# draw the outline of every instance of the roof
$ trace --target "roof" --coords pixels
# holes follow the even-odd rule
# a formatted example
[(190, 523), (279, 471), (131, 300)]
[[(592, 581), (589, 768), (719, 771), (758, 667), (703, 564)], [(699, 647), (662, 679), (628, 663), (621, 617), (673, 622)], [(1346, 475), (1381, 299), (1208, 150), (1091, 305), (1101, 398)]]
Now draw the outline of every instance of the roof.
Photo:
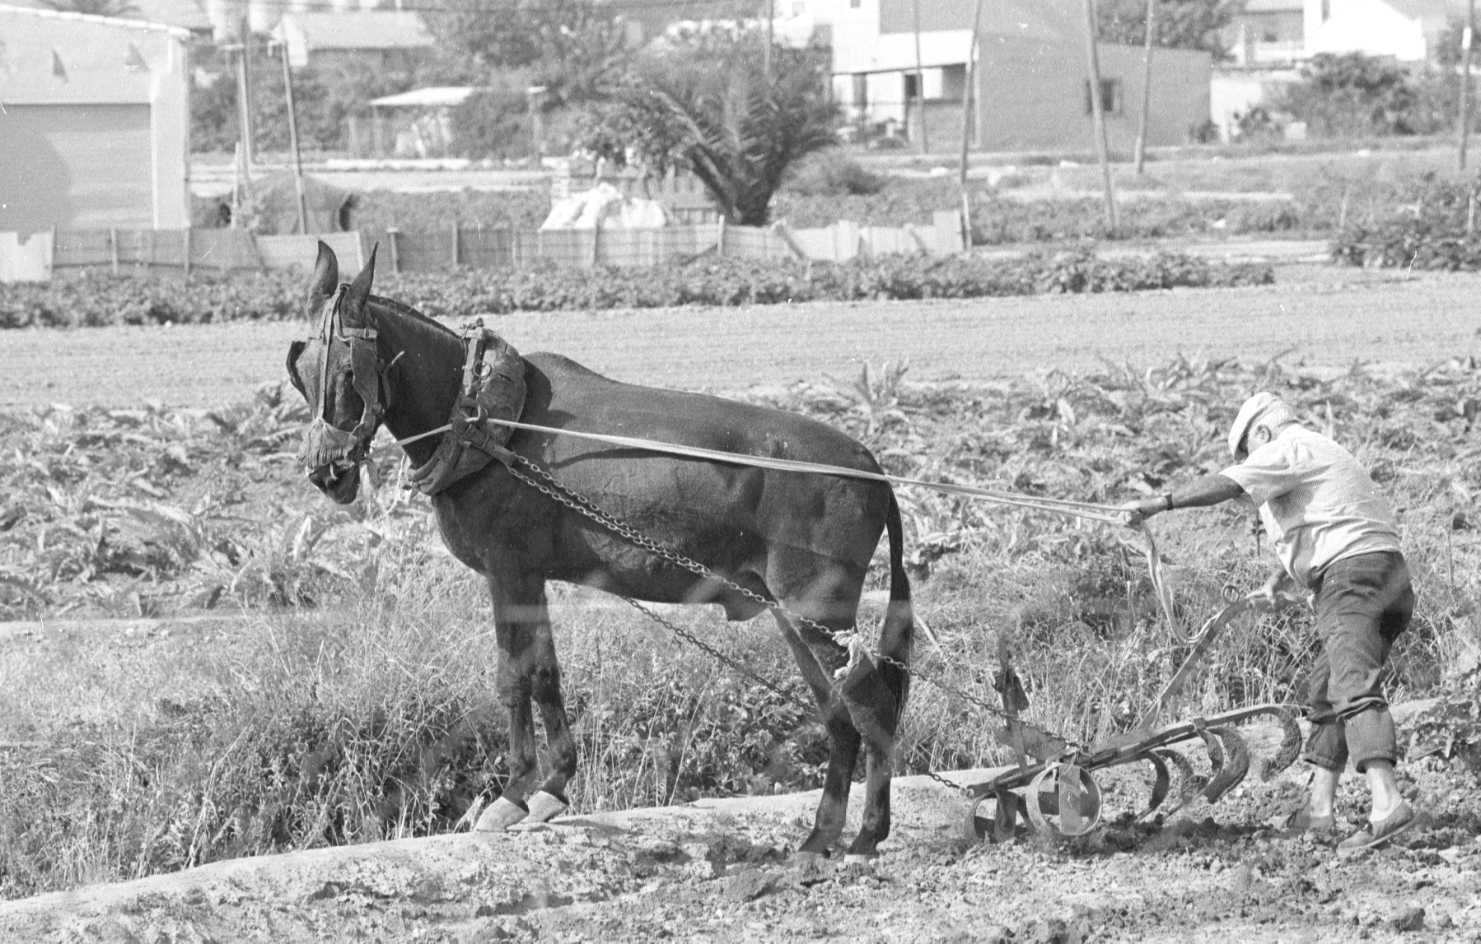
[(1304, 12), (1304, 0), (1245, 0), (1241, 13), (1247, 14), (1256, 13), (1295, 13), (1299, 14)]
[(10, 105), (53, 104), (139, 104), (151, 102), (172, 78), (184, 83), (186, 59), (185, 46), (191, 35), (184, 29), (148, 22), (0, 4), (0, 58), (0, 101)]
[(402, 107), (454, 107), (461, 104), (480, 89), (474, 86), (436, 86), (417, 89), (373, 99), (369, 102), (370, 106), (391, 108)]
[(1466, 0), (1383, 0), (1384, 3), (1400, 13), (1412, 19), (1444, 19), (1450, 17), (1463, 18), (1466, 12)]
[(288, 13), (283, 16), (273, 31), (277, 36), (289, 25), (303, 34), (309, 50), (374, 50), (428, 48), (435, 43), (419, 14), (410, 11), (372, 10), (337, 13)]
[[(1062, 44), (1082, 44), (1085, 30), (1084, 9), (1081, 0), (995, 0), (981, 5), (979, 36), (1034, 40)], [(917, 22), (922, 33), (964, 31), (970, 35), (978, 5), (972, 0), (939, 0), (918, 4), (913, 0), (880, 0), (879, 29), (881, 34), (915, 34)]]
[(36, 17), (43, 20), (69, 21), (150, 32), (154, 31), (174, 34), (175, 38), (190, 39), (188, 30), (177, 25), (130, 17), (108, 17), (62, 11), (31, 5), (23, 0), (22, 2), (0, 4), (0, 13), (12, 14), (21, 17)]
[[(211, 29), (210, 20), (199, 0), (129, 0), (135, 10), (109, 18), (134, 21), (145, 21), (193, 31), (203, 31)], [(40, 0), (10, 0), (6, 5), (21, 8), (39, 9), (45, 12), (59, 12), (47, 6)]]

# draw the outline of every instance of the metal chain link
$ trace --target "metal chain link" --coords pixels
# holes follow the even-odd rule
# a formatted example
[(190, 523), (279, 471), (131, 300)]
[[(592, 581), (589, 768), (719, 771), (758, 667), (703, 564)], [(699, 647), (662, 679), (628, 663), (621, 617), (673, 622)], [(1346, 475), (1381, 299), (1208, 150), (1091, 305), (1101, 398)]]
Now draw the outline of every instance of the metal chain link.
[[(810, 618), (792, 612), (781, 604), (648, 537), (559, 482), (548, 470), (517, 452), (513, 460), (529, 470), (529, 475), (511, 464), (505, 466), (515, 478), (556, 502), (587, 517), (636, 546), (703, 579), (713, 581), (753, 602), (829, 637), (849, 650), (851, 661), (860, 651), (877, 662), (889, 664), (914, 679), (922, 681), (997, 716), (1032, 730), (1041, 736), (1065, 743), (1067, 753), (1080, 752), (1081, 745), (1039, 727), (1011, 717), (1006, 711), (981, 697), (943, 680), (921, 673), (902, 661), (879, 651), (854, 630), (835, 630)], [(673, 632), (773, 691), (783, 693), (776, 686), (729, 657), (625, 596), (629, 603)], [(925, 775), (953, 789), (966, 792), (965, 788), (936, 774), (927, 767)], [(835, 693), (846, 700), (835, 684)]]

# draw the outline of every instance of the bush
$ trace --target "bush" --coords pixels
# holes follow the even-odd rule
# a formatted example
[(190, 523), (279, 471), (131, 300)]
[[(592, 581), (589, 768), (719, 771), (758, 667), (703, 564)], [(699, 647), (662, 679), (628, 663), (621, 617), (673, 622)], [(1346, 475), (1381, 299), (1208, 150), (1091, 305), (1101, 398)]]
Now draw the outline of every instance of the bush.
[(1478, 183), (1474, 181), (1452, 182), (1428, 176), (1400, 193), (1384, 212), (1348, 222), (1338, 233), (1332, 244), (1332, 256), (1338, 262), (1350, 265), (1472, 271), (1481, 268), (1481, 235), (1476, 232)]
[(842, 152), (831, 150), (807, 158), (786, 187), (790, 192), (808, 197), (831, 197), (845, 195), (872, 195), (880, 192), (886, 185), (886, 178), (870, 171)]

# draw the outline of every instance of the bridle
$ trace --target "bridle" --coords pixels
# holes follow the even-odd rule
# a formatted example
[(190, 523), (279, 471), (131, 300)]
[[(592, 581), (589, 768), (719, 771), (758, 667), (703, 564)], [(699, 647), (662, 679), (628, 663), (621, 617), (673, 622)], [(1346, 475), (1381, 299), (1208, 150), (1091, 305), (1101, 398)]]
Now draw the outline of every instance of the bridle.
[[(308, 471), (328, 468), (330, 481), (338, 477), (338, 473), (355, 467), (366, 457), (371, 442), (386, 412), (384, 374), (390, 365), (381, 362), (378, 351), (378, 330), (371, 320), (363, 327), (345, 326), (341, 309), (348, 285), (341, 285), (326, 303), (318, 337), (321, 343), (319, 370), (318, 414), (306, 432), (299, 458)], [(355, 427), (348, 431), (336, 427), (329, 418), (330, 358), (332, 345), (342, 343), (348, 347), (351, 385), (363, 401), (363, 410)]]

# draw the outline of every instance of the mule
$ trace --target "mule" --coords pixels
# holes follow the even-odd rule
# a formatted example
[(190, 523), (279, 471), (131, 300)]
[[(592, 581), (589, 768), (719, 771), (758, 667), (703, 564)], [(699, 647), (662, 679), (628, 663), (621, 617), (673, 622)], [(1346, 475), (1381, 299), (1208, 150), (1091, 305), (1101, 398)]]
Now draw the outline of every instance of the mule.
[[(862, 825), (845, 852), (870, 857), (890, 831), (890, 785), (895, 741), (907, 694), (913, 622), (898, 506), (889, 483), (842, 475), (807, 473), (609, 445), (548, 431), (517, 430), (496, 460), (434, 491), (430, 498), (445, 544), (456, 558), (485, 578), (491, 596), (497, 643), (496, 687), (509, 724), (509, 774), (501, 794), (479, 817), (475, 830), (498, 830), (522, 819), (546, 819), (565, 809), (564, 789), (578, 766), (547, 607), (547, 580), (584, 584), (640, 601), (717, 605), (729, 620), (747, 620), (769, 608), (814, 698), (829, 739), (829, 760), (813, 827), (797, 852), (828, 855), (840, 845), (850, 788), (861, 751), (866, 758)], [(310, 482), (337, 503), (356, 499), (359, 465), (380, 425), (400, 440), (442, 427), (456, 408), (466, 353), (463, 337), (405, 305), (371, 294), (376, 253), (350, 283), (340, 284), (336, 255), (321, 242), (307, 292), (308, 315), (320, 324), (318, 336), (290, 345), (287, 374), (315, 417), (305, 436), (305, 465)], [(523, 423), (564, 431), (605, 433), (758, 457), (778, 457), (879, 474), (879, 466), (863, 445), (823, 423), (782, 411), (709, 396), (617, 382), (552, 352), (522, 357)], [(853, 628), (868, 567), (881, 534), (889, 537), (890, 598), (874, 652), (852, 656), (837, 637)], [(654, 554), (513, 474), (537, 465), (563, 486), (673, 554)], [(433, 459), (446, 432), (402, 444), (411, 462), (421, 468)], [(543, 780), (537, 757), (534, 708), (541, 714), (548, 748)], [(678, 564), (679, 555), (704, 565), (702, 576)]]

